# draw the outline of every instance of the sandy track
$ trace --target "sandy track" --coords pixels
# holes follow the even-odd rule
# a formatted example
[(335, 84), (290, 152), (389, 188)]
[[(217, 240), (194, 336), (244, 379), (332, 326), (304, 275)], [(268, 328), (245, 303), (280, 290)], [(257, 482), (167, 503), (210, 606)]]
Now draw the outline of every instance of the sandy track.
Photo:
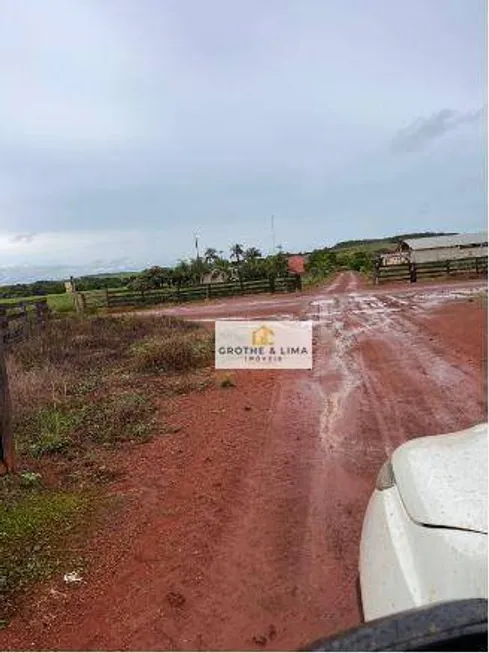
[(487, 404), (485, 391), (486, 315), (479, 298), (482, 283), (379, 290), (365, 287), (358, 275), (345, 272), (321, 291), (301, 296), (233, 301), (179, 309), (177, 313), (194, 318), (291, 315), (315, 320), (314, 371), (248, 372), (237, 373), (237, 388), (225, 393), (219, 387), (160, 408), (183, 426), (183, 435), (153, 441), (126, 465), (126, 480), (115, 489), (132, 500), (122, 523), (100, 535), (94, 547), (98, 557), (86, 588), (81, 588), (61, 605), (49, 604), (50, 621), (46, 624), (39, 603), (28, 606), (0, 636), (2, 648), (176, 650), (294, 649), (314, 639), (353, 625), (360, 619), (355, 588), (358, 560), (358, 544), (364, 511), (379, 467), (395, 446), (413, 437), (464, 428), (485, 419)]

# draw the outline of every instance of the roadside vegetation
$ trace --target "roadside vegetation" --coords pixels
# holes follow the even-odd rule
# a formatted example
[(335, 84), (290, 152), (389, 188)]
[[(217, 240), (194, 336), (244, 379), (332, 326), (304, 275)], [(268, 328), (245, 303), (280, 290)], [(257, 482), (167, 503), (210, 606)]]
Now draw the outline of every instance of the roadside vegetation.
[(337, 251), (325, 248), (320, 250), (314, 250), (309, 256), (305, 266), (307, 276), (305, 281), (305, 285), (313, 285), (323, 281), (337, 271), (346, 270), (353, 270), (366, 275), (370, 274), (373, 266), (373, 255), (366, 251), (357, 249)]
[(41, 335), (14, 346), (8, 354), (8, 360), (18, 474), (0, 477), (0, 627), (11, 616), (17, 600), (33, 581), (83, 565), (78, 543), (100, 511), (107, 509), (103, 487), (120, 477), (121, 472), (116, 460), (130, 453), (133, 448), (150, 440), (155, 432), (163, 432), (156, 424), (156, 401), (176, 393), (189, 392), (203, 388), (212, 374), (210, 366), (214, 357), (213, 334), (200, 326), (174, 318), (127, 315), (123, 317), (63, 318), (51, 320)]

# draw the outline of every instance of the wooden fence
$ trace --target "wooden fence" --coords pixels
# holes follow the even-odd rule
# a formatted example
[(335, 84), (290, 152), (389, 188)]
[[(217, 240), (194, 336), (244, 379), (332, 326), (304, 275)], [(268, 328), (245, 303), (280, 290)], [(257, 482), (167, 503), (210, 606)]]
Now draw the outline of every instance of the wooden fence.
[(122, 289), (105, 290), (97, 292), (76, 292), (75, 303), (78, 312), (92, 312), (102, 307), (109, 308), (115, 308), (133, 306), (145, 306), (166, 303), (181, 303), (191, 301), (211, 299), (239, 295), (263, 293), (293, 292), (302, 288), (300, 277), (290, 277), (260, 280), (255, 281), (220, 283), (200, 285), (182, 288), (174, 287), (168, 287), (155, 290), (141, 291)]
[(477, 258), (472, 258), (430, 262), (420, 263), (409, 263), (397, 265), (383, 266), (378, 265), (374, 267), (373, 276), (373, 283), (378, 284), (393, 281), (403, 281), (413, 283), (427, 279), (436, 278), (450, 278), (458, 276), (482, 276), (487, 275), (487, 257), (481, 257)]
[(44, 328), (49, 317), (49, 309), (46, 298), (37, 300), (33, 300), (4, 304), (0, 304), (0, 336), (3, 343), (7, 346), (27, 339), (33, 335), (39, 333)]

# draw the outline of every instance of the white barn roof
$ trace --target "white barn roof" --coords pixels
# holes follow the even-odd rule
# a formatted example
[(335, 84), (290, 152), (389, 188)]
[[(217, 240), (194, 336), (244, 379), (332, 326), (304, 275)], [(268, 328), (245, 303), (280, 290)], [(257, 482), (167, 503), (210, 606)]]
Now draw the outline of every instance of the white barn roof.
[(425, 238), (408, 239), (401, 241), (405, 243), (410, 249), (415, 250), (445, 248), (461, 246), (480, 245), (488, 243), (488, 232), (478, 232), (480, 233), (466, 234), (459, 234), (447, 236), (423, 237)]

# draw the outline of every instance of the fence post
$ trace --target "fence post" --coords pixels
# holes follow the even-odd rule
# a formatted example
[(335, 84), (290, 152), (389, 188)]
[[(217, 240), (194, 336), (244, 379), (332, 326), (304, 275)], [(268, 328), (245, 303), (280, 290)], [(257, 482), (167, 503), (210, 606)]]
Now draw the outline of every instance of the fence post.
[(475, 267), (476, 275), (479, 275), (479, 260), (480, 260), (477, 256), (475, 259)]
[(211, 297), (211, 284), (207, 284), (206, 287), (206, 300), (209, 300)]
[(46, 314), (47, 304), (43, 302), (36, 302), (35, 306), (36, 312), (36, 324), (37, 328), (36, 330), (38, 335), (41, 333), (45, 326), (46, 320)]
[(414, 284), (417, 280), (417, 272), (416, 263), (414, 262), (410, 262), (409, 266), (410, 276), (410, 282)]
[(5, 306), (0, 306), (0, 341), (6, 345), (8, 341), (9, 329), (8, 317)]
[(274, 276), (270, 276), (269, 279), (269, 284), (270, 292), (273, 293), (275, 292), (275, 278)]
[(82, 293), (78, 292), (73, 293), (73, 295), (75, 302), (75, 307), (77, 314), (83, 314), (83, 310), (84, 306), (83, 307)]
[(110, 304), (109, 296), (109, 292), (107, 288), (105, 290), (104, 296), (105, 295), (106, 308), (109, 308)]
[(25, 303), (21, 303), (20, 308), (23, 312), (22, 320), (23, 322), (23, 330), (24, 340), (28, 340), (30, 336), (30, 326), (28, 309), (26, 304)]
[(373, 281), (374, 285), (378, 285), (379, 283), (380, 269), (380, 263), (379, 259), (374, 261), (373, 274)]
[(445, 264), (445, 268), (446, 276), (449, 277), (450, 275), (450, 262), (448, 259)]
[(6, 473), (15, 471), (15, 452), (13, 439), (11, 403), (9, 390), (8, 375), (5, 354), (5, 344), (2, 337), (0, 340), (0, 475)]

